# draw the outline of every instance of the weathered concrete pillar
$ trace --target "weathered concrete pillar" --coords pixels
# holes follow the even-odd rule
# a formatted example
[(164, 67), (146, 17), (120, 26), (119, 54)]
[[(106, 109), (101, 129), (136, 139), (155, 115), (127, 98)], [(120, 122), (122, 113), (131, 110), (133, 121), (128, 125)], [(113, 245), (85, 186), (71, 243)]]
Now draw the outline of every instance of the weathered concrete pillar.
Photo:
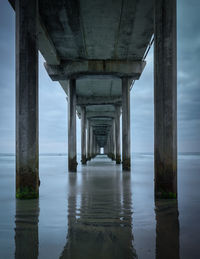
[(113, 151), (113, 160), (116, 160), (116, 143), (115, 128), (115, 119), (113, 119), (112, 132), (112, 137)]
[(111, 158), (112, 158), (111, 151), (112, 150), (111, 147), (111, 134), (109, 131), (108, 138), (108, 157)]
[(122, 78), (122, 152), (123, 166), (123, 170), (127, 170), (129, 171), (131, 166), (130, 157), (130, 91), (129, 87), (128, 78)]
[(110, 157), (113, 161), (114, 159), (114, 139), (115, 141), (113, 134), (114, 130), (112, 129), (114, 128), (113, 125), (113, 123), (110, 129), (110, 141), (109, 139), (110, 143), (110, 146), (109, 144), (110, 148)]
[(89, 149), (90, 155), (90, 160), (93, 156), (93, 129), (91, 125), (90, 126), (90, 145)]
[(15, 0), (16, 22), (16, 197), (22, 199), (38, 198), (39, 191), (38, 154), (38, 53), (37, 30), (37, 20), (38, 4), (37, 0), (32, 0), (28, 1), (24, 0)]
[(91, 121), (87, 120), (87, 160), (90, 160), (91, 159), (90, 154), (90, 122)]
[(69, 80), (68, 93), (68, 170), (72, 172), (76, 172), (77, 167), (76, 152), (76, 81), (75, 79), (71, 79)]
[(104, 154), (106, 154), (107, 156), (108, 152), (108, 145), (107, 144), (103, 147), (104, 149)]
[(86, 137), (86, 112), (85, 107), (82, 106), (81, 109), (81, 160), (82, 164), (86, 164)]
[(120, 106), (116, 105), (115, 108), (116, 112), (115, 123), (115, 134), (116, 150), (116, 164), (120, 164), (121, 162), (121, 153), (120, 138)]
[(96, 156), (97, 152), (97, 146), (96, 141), (96, 137), (93, 133), (94, 137), (94, 156)]
[(177, 198), (177, 49), (176, 44), (177, 40), (176, 31), (176, 0), (171, 0), (167, 1), (163, 0), (155, 0), (155, 26), (154, 61), (154, 103), (155, 107), (154, 114), (154, 129), (155, 127), (154, 136), (154, 153), (155, 165), (155, 197), (160, 198)]
[(95, 137), (93, 132), (93, 139), (92, 152), (92, 156), (94, 159), (95, 155)]

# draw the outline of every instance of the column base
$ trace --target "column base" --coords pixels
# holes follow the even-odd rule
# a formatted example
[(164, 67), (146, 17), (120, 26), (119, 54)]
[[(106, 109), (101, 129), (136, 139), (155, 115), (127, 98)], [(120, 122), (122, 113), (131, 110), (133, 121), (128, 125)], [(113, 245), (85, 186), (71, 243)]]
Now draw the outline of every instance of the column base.
[[(159, 187), (155, 188), (155, 198), (158, 199), (177, 199), (177, 191), (175, 190), (172, 189), (174, 188), (167, 188), (171, 185), (173, 184), (166, 183), (165, 182), (166, 186), (164, 186), (163, 187), (164, 183), (159, 184), (162, 186)], [(158, 186), (158, 183), (157, 184)]]
[(130, 159), (125, 159), (127, 160), (123, 160), (122, 164), (123, 170), (128, 171), (130, 171), (131, 168)]
[(116, 164), (121, 164), (121, 157), (120, 156), (116, 156)]
[(76, 172), (77, 170), (77, 166), (78, 164), (76, 160), (76, 156), (75, 158), (71, 159), (68, 160), (68, 170), (71, 172)]
[(155, 163), (155, 170), (154, 175), (155, 179), (155, 183), (154, 191), (156, 200), (157, 199), (176, 199), (177, 197), (177, 170), (173, 168), (173, 165), (170, 165), (170, 166), (163, 163), (161, 164)]
[(31, 172), (33, 173), (27, 172), (25, 173), (20, 173), (22, 174), (17, 173), (16, 182), (16, 198), (19, 199), (37, 199), (39, 196), (39, 182), (38, 173), (36, 172)]
[(113, 153), (110, 153), (107, 155), (110, 159), (115, 160), (115, 157)]
[(169, 192), (161, 191), (163, 192), (159, 192), (155, 193), (155, 198), (158, 199), (177, 199), (177, 194), (173, 192)]
[(82, 156), (81, 164), (82, 163), (84, 166), (87, 162), (86, 156)]

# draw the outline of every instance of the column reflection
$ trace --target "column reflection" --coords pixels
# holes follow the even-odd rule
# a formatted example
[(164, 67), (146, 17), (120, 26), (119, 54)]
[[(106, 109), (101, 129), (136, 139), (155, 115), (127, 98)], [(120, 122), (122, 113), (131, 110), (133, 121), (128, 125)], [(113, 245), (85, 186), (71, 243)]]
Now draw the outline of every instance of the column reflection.
[(180, 258), (179, 249), (179, 232), (178, 205), (177, 200), (156, 200), (155, 202), (156, 224), (156, 258), (159, 259), (178, 259)]
[(38, 228), (39, 206), (39, 202), (36, 198), (35, 200), (16, 200), (16, 209), (15, 222), (16, 226), (15, 231), (15, 258), (18, 259), (25, 258), (34, 259), (38, 258), (38, 247), (39, 243), (38, 234)]
[(69, 174), (69, 182), (71, 184), (68, 196), (68, 227), (67, 242), (60, 257), (61, 258), (81, 258), (94, 259), (102, 258), (107, 259), (116, 258), (137, 258), (136, 252), (133, 246), (132, 221), (132, 203), (130, 187), (130, 173), (124, 173), (123, 175), (119, 172), (96, 172), (96, 168), (94, 172), (84, 172), (81, 176), (81, 182), (75, 183), (76, 174)]

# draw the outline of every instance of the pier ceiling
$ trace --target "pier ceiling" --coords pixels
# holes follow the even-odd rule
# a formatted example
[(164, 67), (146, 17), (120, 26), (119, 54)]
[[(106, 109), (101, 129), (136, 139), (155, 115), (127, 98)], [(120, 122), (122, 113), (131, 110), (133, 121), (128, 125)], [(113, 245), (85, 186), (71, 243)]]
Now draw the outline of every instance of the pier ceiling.
[[(153, 34), (154, 26), (154, 0), (57, 0), (38, 0), (37, 31), (39, 49), (45, 60), (44, 65), (48, 74), (53, 81), (59, 81), (68, 98), (69, 81), (75, 79), (75, 83), (76, 107), (77, 113), (80, 119), (83, 106), (85, 111), (85, 119), (91, 123), (93, 132), (100, 146), (105, 146), (110, 131), (114, 124), (117, 117), (121, 115), (116, 113), (116, 106), (122, 106), (122, 78), (127, 78), (130, 90), (134, 81), (139, 79), (146, 65), (145, 58)], [(15, 8), (15, 0), (9, 0), (13, 7)]]
[(120, 0), (111, 1), (105, 0), (55, 0), (39, 0), (39, 14), (43, 23), (60, 59), (83, 60), (92, 60), (96, 59), (113, 60), (142, 60), (144, 54), (153, 32), (153, 0), (128, 0), (124, 1)]

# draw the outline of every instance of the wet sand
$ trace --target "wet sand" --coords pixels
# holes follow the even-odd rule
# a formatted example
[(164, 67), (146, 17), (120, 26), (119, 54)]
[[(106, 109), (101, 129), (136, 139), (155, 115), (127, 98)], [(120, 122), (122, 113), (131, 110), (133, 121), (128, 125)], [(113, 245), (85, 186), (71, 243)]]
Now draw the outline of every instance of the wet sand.
[(2, 155), (0, 157), (0, 258), (81, 258), (94, 259), (103, 258), (107, 259), (118, 258), (154, 258), (158, 259), (167, 258), (200, 258), (199, 240), (200, 226), (199, 222), (200, 208), (200, 195), (199, 191), (200, 181), (200, 156), (196, 154), (179, 155), (178, 188), (178, 200), (164, 200), (154, 201), (153, 184), (153, 154), (133, 154), (131, 173), (121, 171), (121, 166), (117, 165), (105, 156), (98, 156), (86, 166), (78, 165), (78, 173), (67, 173), (67, 156), (45, 155), (40, 156), (40, 177), (41, 183), (39, 200), (15, 200), (15, 163), (14, 156)]

